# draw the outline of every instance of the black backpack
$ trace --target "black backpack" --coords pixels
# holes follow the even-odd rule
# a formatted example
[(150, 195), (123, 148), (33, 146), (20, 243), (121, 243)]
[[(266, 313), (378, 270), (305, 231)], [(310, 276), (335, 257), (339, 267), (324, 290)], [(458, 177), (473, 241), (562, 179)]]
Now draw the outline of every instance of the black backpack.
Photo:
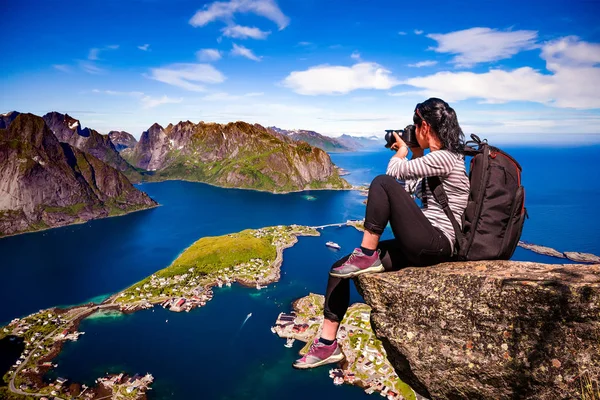
[(498, 148), (488, 145), (487, 140), (482, 141), (475, 135), (471, 135), (472, 141), (467, 142), (464, 150), (465, 156), (472, 156), (469, 175), (470, 191), (467, 206), (462, 217), (462, 230), (456, 220), (448, 204), (447, 197), (439, 177), (428, 177), (428, 183), (434, 196), (441, 206), (453, 225), (456, 237), (455, 254), (454, 258), (458, 260), (507, 260), (511, 258), (519, 241), (527, 212), (524, 206), (526, 192), (521, 184), (521, 167), (515, 159)]

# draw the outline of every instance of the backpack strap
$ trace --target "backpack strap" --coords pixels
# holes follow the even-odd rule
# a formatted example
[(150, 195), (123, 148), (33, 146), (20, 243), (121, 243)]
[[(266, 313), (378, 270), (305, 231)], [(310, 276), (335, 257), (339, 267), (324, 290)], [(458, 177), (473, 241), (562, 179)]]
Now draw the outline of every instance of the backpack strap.
[(427, 178), (428, 185), (434, 197), (438, 202), (449, 219), (453, 227), (455, 235), (456, 240), (455, 253), (457, 253), (461, 246), (464, 240), (464, 236), (462, 232), (461, 228), (452, 211), (450, 208), (447, 195), (438, 176), (433, 176)]

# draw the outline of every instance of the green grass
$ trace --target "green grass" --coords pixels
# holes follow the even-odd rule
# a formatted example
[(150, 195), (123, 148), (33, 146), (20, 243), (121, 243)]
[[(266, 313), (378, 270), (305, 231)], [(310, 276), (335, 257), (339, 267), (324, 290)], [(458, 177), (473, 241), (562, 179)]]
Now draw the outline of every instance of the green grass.
[[(187, 249), (168, 267), (155, 273), (158, 278), (165, 278), (188, 273), (190, 268), (194, 268), (194, 274), (199, 276), (215, 273), (225, 268), (248, 262), (255, 257), (268, 261), (274, 260), (276, 256), (276, 248), (271, 243), (271, 236), (257, 238), (252, 235), (253, 230), (245, 230), (236, 234), (213, 237), (205, 237), (198, 240)], [(150, 276), (130, 288), (129, 290), (142, 286), (150, 281)], [(158, 293), (171, 294), (171, 288), (166, 287), (157, 289)]]
[(188, 269), (193, 267), (198, 272), (210, 273), (241, 263), (250, 261), (253, 258), (259, 258), (273, 260), (276, 255), (276, 248), (272, 246), (270, 237), (255, 238), (252, 234), (252, 230), (246, 230), (230, 236), (210, 237), (201, 238), (191, 246), (180, 256), (175, 260), (171, 266), (164, 270), (160, 271), (157, 275), (162, 276), (171, 276), (185, 273)]
[(39, 397), (30, 396), (22, 395), (18, 395), (11, 392), (10, 391), (7, 387), (0, 387), (0, 399), (7, 400), (39, 400)]
[(86, 207), (86, 203), (78, 203), (64, 207), (44, 206), (44, 211), (48, 212), (49, 213), (60, 213), (67, 214), (72, 216), (76, 216)]

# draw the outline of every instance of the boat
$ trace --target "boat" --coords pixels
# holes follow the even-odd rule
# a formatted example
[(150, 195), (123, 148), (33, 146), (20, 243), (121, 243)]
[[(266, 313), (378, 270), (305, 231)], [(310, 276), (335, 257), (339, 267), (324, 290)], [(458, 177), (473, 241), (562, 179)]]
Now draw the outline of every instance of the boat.
[(337, 249), (337, 250), (341, 249), (341, 246), (334, 242), (330, 241), (327, 241), (325, 245), (331, 248)]
[(252, 315), (252, 313), (250, 313), (247, 315), (247, 319), (251, 317)]
[(295, 339), (293, 338), (287, 338), (286, 344), (284, 346), (287, 348), (291, 348), (293, 344), (295, 341)]

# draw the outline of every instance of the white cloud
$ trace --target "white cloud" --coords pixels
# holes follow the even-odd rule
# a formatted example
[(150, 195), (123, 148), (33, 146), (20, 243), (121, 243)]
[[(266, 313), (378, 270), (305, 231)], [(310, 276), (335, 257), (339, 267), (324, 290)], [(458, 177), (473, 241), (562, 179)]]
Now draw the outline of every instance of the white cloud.
[(67, 65), (63, 64), (57, 64), (53, 65), (53, 68), (62, 72), (66, 72), (67, 73), (71, 72), (71, 67)]
[(100, 52), (107, 50), (115, 50), (119, 48), (119, 45), (109, 45), (102, 48), (91, 48), (89, 51), (88, 56), (88, 60), (95, 61), (100, 59), (99, 56)]
[(111, 95), (116, 96), (125, 96), (138, 97), (145, 96), (143, 92), (136, 91), (132, 91), (126, 92), (121, 91), (105, 90), (93, 89), (92, 92), (95, 93)]
[(245, 47), (234, 43), (231, 52), (232, 55), (236, 56), (240, 56), (256, 61), (261, 61), (261, 57), (256, 56), (251, 50)]
[(310, 68), (304, 71), (294, 71), (287, 76), (282, 83), (285, 86), (300, 94), (308, 95), (329, 94), (344, 94), (359, 89), (388, 89), (400, 83), (391, 75), (391, 72), (380, 65), (375, 63), (365, 62), (354, 64), (352, 67), (323, 65)]
[(425, 60), (427, 61), (423, 61), (412, 64), (408, 64), (409, 67), (417, 67), (415, 68), (427, 67), (432, 66), (437, 64), (437, 61), (429, 60)]
[(121, 91), (105, 90), (93, 89), (92, 91), (93, 93), (110, 95), (110, 96), (131, 97), (138, 99), (140, 101), (142, 108), (153, 108), (160, 105), (164, 104), (175, 103), (180, 103), (184, 100), (181, 98), (171, 98), (165, 95), (161, 97), (153, 97), (142, 92), (137, 91), (133, 91), (125, 92)]
[(233, 101), (248, 98), (263, 96), (265, 94), (262, 92), (253, 92), (240, 95), (234, 95), (224, 92), (219, 92), (215, 93), (211, 93), (201, 98), (204, 100), (209, 101)]
[(179, 103), (180, 103), (184, 100), (181, 98), (169, 98), (168, 96), (164, 95), (162, 97), (158, 98), (154, 98), (150, 96), (144, 96), (141, 100), (143, 109), (144, 108), (153, 108), (160, 105), (164, 104)]
[(203, 83), (214, 84), (223, 82), (226, 78), (223, 74), (211, 65), (207, 64), (202, 64), (183, 63), (179, 64), (173, 64), (160, 68), (151, 69), (149, 78), (191, 91), (204, 91), (205, 87), (198, 83)]
[(96, 48), (91, 48), (88, 54), (88, 59), (91, 60), (98, 60), (98, 56), (100, 49)]
[(360, 53), (356, 51), (354, 51), (351, 55), (350, 57), (355, 60), (356, 60), (360, 61), (361, 57)]
[(227, 37), (239, 39), (245, 39), (249, 38), (258, 39), (266, 39), (271, 32), (269, 31), (263, 31), (258, 28), (254, 27), (249, 27), (237, 25), (232, 25), (226, 27), (222, 29), (223, 35)]
[(545, 44), (542, 48), (542, 57), (552, 66), (559, 64), (568, 64), (572, 66), (593, 66), (600, 63), (600, 44), (584, 42), (580, 41), (578, 37), (574, 36), (569, 36)]
[(415, 29), (414, 32), (416, 35), (420, 35), (424, 33), (424, 31), (422, 30)]
[(403, 35), (401, 36), (407, 35), (407, 33), (403, 31), (399, 31), (398, 34), (399, 35)]
[(145, 45), (137, 46), (138, 48), (139, 49), (143, 51), (149, 51), (149, 49), (150, 45), (148, 44), (143, 44)]
[(523, 50), (529, 50), (536, 47), (537, 31), (524, 30), (514, 31), (499, 31), (494, 29), (479, 27), (442, 34), (429, 34), (428, 37), (438, 42), (437, 47), (430, 47), (430, 49), (440, 53), (445, 53), (456, 54), (451, 62), (460, 67), (470, 67), (478, 63), (489, 62), (509, 58)]
[(312, 45), (312, 43), (307, 41), (302, 41), (297, 44), (300, 46), (308, 46)]
[(277, 24), (280, 30), (284, 29), (289, 23), (289, 18), (285, 16), (274, 0), (232, 0), (228, 1), (218, 1), (205, 5), (203, 9), (196, 12), (189, 22), (193, 27), (201, 27), (216, 20), (221, 20), (230, 23), (234, 20), (234, 13), (252, 13), (266, 18)]
[(78, 63), (81, 69), (88, 73), (93, 74), (102, 74), (108, 72), (104, 69), (99, 67), (94, 63), (89, 61), (79, 60)]
[(424, 96), (438, 96), (448, 101), (455, 101), (469, 99), (480, 99), (482, 103), (495, 104), (516, 101), (530, 101), (556, 107), (589, 109), (600, 108), (600, 97), (595, 83), (600, 81), (600, 45), (581, 41), (575, 37), (567, 37), (542, 44), (541, 56), (546, 62), (546, 67), (549, 73), (544, 73), (529, 67), (523, 67), (512, 70), (493, 69), (484, 73), (462, 72), (440, 72), (432, 75), (407, 79), (403, 83), (421, 89), (419, 93)]
[(216, 49), (202, 49), (198, 51), (197, 50), (196, 55), (197, 59), (200, 61), (208, 62), (212, 61), (216, 61), (222, 58), (220, 51)]

